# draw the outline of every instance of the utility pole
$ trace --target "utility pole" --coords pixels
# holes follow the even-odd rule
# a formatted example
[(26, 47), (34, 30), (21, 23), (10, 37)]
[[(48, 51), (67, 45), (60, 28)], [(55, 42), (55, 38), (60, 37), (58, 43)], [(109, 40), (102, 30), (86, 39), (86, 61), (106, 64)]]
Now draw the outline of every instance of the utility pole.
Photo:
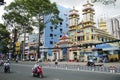
[(23, 58), (23, 62), (25, 59), (25, 50), (26, 38), (26, 27), (24, 25), (23, 29), (24, 27), (23, 31), (24, 35), (23, 48), (23, 54), (22, 52)]

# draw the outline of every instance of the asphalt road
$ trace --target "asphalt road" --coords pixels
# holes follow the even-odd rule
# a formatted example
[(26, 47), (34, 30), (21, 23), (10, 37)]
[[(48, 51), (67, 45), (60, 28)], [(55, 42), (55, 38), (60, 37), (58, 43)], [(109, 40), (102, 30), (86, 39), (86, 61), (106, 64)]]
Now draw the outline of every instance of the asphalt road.
[[(91, 72), (83, 71), (79, 71), (63, 70), (57, 69), (43, 68), (44, 78), (42, 80), (120, 80), (120, 74), (104, 73)], [(0, 66), (0, 80), (40, 80), (42, 79), (35, 77), (33, 77), (31, 71), (31, 70), (33, 66), (34, 65), (28, 64), (22, 64), (16, 63), (12, 63), (11, 69), (11, 73), (4, 73), (3, 71), (3, 67)]]

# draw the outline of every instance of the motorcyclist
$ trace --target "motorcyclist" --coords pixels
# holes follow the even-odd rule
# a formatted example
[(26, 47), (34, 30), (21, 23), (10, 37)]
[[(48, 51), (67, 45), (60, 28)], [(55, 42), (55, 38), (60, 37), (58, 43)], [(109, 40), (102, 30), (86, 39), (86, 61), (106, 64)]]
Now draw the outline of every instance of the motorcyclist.
[(38, 67), (39, 65), (39, 63), (37, 61), (34, 65), (33, 69), (34, 67), (34, 69)]
[(95, 64), (93, 60), (91, 58), (89, 61), (88, 59), (87, 66), (95, 66)]
[(58, 60), (56, 58), (55, 63), (55, 65), (58, 65)]
[(5, 62), (4, 65), (5, 66), (10, 66), (10, 64), (9, 60)]
[(40, 63), (36, 62), (33, 67), (33, 70), (34, 68), (35, 72), (38, 72), (37, 69), (38, 66), (39, 68), (39, 64)]
[(8, 59), (4, 64), (4, 72), (8, 72), (6, 71), (10, 72), (10, 63)]

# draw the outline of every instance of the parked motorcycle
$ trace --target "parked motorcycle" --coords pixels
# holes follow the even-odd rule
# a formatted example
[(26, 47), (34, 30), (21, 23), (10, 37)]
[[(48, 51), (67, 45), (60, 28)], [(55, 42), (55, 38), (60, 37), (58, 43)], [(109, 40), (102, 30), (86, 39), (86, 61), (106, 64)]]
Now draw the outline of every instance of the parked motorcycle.
[(32, 73), (34, 77), (38, 77), (43, 78), (43, 74), (42, 67), (40, 66), (35, 67), (37, 68), (32, 68)]
[(87, 66), (95, 66), (95, 62), (93, 60), (89, 60), (87, 63)]
[(96, 63), (92, 60), (90, 60), (87, 62), (87, 66), (91, 66), (91, 67), (95, 66), (99, 66), (100, 67), (105, 65), (101, 64), (94, 64)]

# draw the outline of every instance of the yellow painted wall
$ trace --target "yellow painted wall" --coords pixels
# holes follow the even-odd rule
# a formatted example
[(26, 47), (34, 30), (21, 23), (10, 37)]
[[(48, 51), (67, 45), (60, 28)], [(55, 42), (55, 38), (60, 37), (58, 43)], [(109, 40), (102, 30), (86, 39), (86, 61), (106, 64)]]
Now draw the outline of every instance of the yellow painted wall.
[(115, 59), (119, 59), (119, 58), (118, 54), (110, 54), (112, 55), (108, 55), (109, 61), (112, 59), (115, 60)]
[(20, 52), (20, 42), (16, 42), (16, 53), (19, 54)]

